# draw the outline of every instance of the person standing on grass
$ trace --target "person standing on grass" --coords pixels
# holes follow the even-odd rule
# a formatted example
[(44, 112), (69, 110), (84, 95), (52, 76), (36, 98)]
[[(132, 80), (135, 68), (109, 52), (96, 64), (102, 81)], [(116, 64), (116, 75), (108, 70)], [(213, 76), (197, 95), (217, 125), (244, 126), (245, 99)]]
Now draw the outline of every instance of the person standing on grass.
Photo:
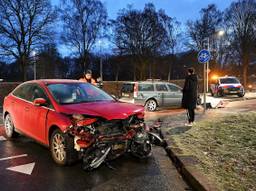
[(197, 97), (198, 83), (198, 79), (196, 74), (194, 68), (188, 68), (187, 71), (187, 77), (186, 77), (184, 86), (183, 91), (182, 103), (182, 107), (185, 109), (187, 109), (188, 123), (184, 124), (187, 126), (192, 126), (194, 122), (195, 118), (195, 111), (197, 103)]

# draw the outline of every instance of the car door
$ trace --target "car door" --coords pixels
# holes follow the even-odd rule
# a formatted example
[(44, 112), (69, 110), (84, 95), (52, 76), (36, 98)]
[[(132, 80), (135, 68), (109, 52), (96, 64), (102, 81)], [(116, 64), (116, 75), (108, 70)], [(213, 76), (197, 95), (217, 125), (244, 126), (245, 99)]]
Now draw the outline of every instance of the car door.
[(26, 125), (24, 125), (25, 118), (26, 112), (26, 106), (28, 102), (27, 97), (28, 94), (27, 93), (31, 86), (32, 85), (25, 83), (27, 84), (23, 84), (16, 89), (14, 91), (12, 94), (13, 95), (13, 99), (11, 101), (11, 115), (15, 128), (23, 132), (26, 132)]
[(179, 106), (181, 105), (182, 97), (182, 89), (174, 84), (170, 84), (166, 85), (168, 86), (170, 94), (171, 104), (175, 106)]
[(168, 89), (166, 85), (167, 84), (161, 83), (157, 84), (155, 84), (155, 88), (157, 95), (158, 99), (156, 100), (158, 100), (158, 104), (161, 106), (167, 106), (171, 105), (171, 97), (169, 91), (168, 93)]
[(147, 100), (151, 98), (156, 98), (157, 95), (156, 94), (154, 90), (154, 86), (153, 83), (139, 83), (138, 88), (138, 98), (137, 96), (138, 101), (142, 101), (140, 102), (144, 105)]
[[(50, 100), (44, 90), (37, 84), (33, 84), (33, 85), (30, 90), (31, 98), (31, 102), (27, 111), (26, 119), (25, 119), (27, 122), (27, 126), (28, 132), (30, 136), (38, 141), (43, 143), (45, 142), (46, 134), (46, 125), (47, 115), (49, 111), (49, 109), (53, 109), (53, 107), (51, 103), (50, 104)], [(42, 98), (46, 100), (47, 100), (48, 104), (47, 106), (35, 106), (33, 103), (34, 100), (38, 98)]]

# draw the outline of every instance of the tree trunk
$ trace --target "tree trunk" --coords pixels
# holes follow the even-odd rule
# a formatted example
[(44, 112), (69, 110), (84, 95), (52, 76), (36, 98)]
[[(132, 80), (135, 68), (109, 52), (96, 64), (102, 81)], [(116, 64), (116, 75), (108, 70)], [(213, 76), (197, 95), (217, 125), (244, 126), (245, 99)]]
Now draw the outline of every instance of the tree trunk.
[(117, 68), (115, 76), (115, 81), (118, 81), (119, 79), (119, 66), (117, 66)]
[(23, 81), (27, 81), (27, 65), (25, 55), (23, 55), (21, 60), (21, 64), (23, 76)]
[(248, 55), (244, 55), (243, 58), (243, 64), (242, 62), (243, 66), (243, 76), (242, 74), (243, 78), (243, 83), (244, 87), (247, 87), (248, 71), (249, 61), (249, 56)]

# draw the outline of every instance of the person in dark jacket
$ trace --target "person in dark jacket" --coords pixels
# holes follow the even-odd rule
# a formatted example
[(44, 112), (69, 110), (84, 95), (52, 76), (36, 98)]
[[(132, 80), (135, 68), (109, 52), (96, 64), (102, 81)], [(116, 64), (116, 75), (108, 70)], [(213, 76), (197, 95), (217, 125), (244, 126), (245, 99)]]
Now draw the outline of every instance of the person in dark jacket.
[(195, 118), (195, 110), (197, 103), (197, 97), (198, 83), (198, 79), (194, 69), (192, 68), (190, 68), (187, 70), (188, 74), (186, 78), (183, 90), (182, 105), (183, 108), (187, 109), (188, 120), (188, 124), (185, 125), (191, 126), (194, 122)]

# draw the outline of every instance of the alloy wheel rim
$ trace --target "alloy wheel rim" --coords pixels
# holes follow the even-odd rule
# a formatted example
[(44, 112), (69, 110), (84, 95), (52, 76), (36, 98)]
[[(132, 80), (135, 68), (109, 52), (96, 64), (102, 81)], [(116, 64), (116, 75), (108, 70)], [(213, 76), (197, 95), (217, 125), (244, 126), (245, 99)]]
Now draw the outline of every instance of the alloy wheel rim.
[(65, 159), (66, 155), (65, 149), (64, 140), (63, 136), (59, 134), (55, 134), (55, 136), (53, 138), (53, 149), (56, 160), (57, 158), (59, 161), (63, 161)]
[(156, 103), (153, 101), (149, 101), (148, 105), (148, 109), (151, 111), (155, 110), (156, 106)]
[(10, 115), (7, 115), (5, 121), (5, 131), (8, 137), (10, 137), (12, 134), (13, 128), (11, 120), (9, 116)]

